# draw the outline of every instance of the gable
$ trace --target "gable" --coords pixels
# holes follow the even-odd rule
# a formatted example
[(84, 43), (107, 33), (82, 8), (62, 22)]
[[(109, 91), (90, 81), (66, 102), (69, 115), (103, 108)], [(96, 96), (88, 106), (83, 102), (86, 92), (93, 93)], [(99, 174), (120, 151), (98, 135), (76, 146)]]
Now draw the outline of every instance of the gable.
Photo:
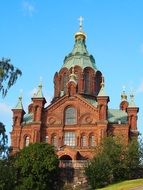
[(49, 124), (60, 124), (64, 123), (64, 118), (65, 118), (64, 114), (66, 109), (69, 107), (74, 107), (77, 113), (77, 124), (86, 124), (95, 123), (97, 119), (98, 121), (99, 116), (97, 107), (92, 104), (84, 98), (78, 95), (71, 97), (65, 96), (61, 98), (61, 99), (50, 105), (46, 108), (45, 107), (45, 111), (46, 123)]

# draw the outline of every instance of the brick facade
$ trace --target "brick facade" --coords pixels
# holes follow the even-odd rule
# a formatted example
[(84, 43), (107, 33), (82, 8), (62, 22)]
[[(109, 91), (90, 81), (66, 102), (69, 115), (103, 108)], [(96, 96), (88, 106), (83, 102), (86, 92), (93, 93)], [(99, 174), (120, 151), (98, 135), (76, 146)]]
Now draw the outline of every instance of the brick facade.
[(25, 113), (20, 97), (18, 104), (13, 110), (13, 123), (11, 135), (11, 140), (12, 152), (15, 153), (30, 143), (41, 142), (46, 142), (54, 145), (58, 155), (61, 160), (84, 160), (92, 158), (94, 151), (94, 147), (98, 145), (104, 137), (109, 135), (116, 136), (120, 136), (124, 138), (124, 142), (128, 143), (132, 136), (138, 136), (137, 125), (137, 114), (138, 110), (133, 101), (133, 94), (131, 98), (132, 103), (128, 102), (124, 91), (118, 110), (108, 108), (109, 98), (104, 92), (104, 86), (102, 74), (96, 67), (94, 57), (88, 54), (85, 43), (86, 36), (84, 32), (80, 31), (75, 34), (75, 45), (73, 50), (69, 55), (65, 57), (64, 63), (60, 71), (55, 73), (54, 80), (54, 96), (51, 104), (46, 107), (45, 108), (46, 100), (42, 94), (42, 86), (39, 84), (38, 92), (33, 96), (32, 101), (28, 108), (28, 113)]

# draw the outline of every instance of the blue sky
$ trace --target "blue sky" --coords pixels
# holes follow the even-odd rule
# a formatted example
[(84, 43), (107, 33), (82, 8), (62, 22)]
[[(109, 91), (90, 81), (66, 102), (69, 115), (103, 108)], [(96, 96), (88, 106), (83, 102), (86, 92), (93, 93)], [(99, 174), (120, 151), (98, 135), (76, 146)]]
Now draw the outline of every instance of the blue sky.
[(63, 63), (64, 57), (72, 50), (74, 43), (74, 33), (78, 31), (79, 25), (78, 20), (79, 16), (84, 16), (83, 29), (87, 35), (86, 45), (89, 53), (93, 55), (96, 61), (96, 67), (104, 74), (106, 86), (106, 91), (110, 98), (109, 108), (118, 108), (120, 103), (120, 95), (122, 90), (122, 86), (126, 85), (126, 91), (129, 97), (131, 88), (133, 88), (135, 93), (135, 100), (136, 104), (140, 109), (138, 120), (138, 127), (140, 132), (143, 133), (143, 48), (143, 0), (88, 0), (62, 0), (58, 1), (54, 0), (16, 0), (12, 1), (8, 0), (0, 0), (0, 57), (11, 58), (11, 63), (22, 70), (23, 74), (14, 86), (9, 91), (5, 99), (0, 98), (0, 120), (6, 124), (7, 133), (9, 134), (12, 128), (12, 114), (11, 110), (16, 104), (21, 88), (23, 91), (23, 105), (26, 112), (27, 110), (27, 106), (31, 101), (32, 94), (39, 84), (40, 77), (42, 77), (44, 94), (49, 102), (53, 94), (53, 79), (54, 73), (60, 69)]

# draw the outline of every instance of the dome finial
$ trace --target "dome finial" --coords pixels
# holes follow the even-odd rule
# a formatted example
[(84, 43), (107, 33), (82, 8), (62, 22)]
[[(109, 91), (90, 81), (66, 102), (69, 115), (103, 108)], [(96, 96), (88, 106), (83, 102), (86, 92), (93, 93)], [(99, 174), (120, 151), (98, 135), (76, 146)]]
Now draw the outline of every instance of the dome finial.
[(134, 92), (132, 87), (131, 89), (130, 98), (129, 107), (136, 107), (135, 101), (135, 97)]
[(78, 20), (79, 20), (79, 31), (82, 31), (82, 24), (84, 19), (81, 15)]
[(82, 39), (82, 40), (86, 38), (86, 35), (83, 31), (83, 20), (84, 20), (82, 16), (81, 16), (78, 18), (79, 22), (79, 31), (75, 33), (75, 38), (78, 39)]
[(125, 88), (125, 84), (122, 88), (123, 88), (123, 90), (121, 94), (121, 101), (127, 101), (127, 96), (125, 90), (126, 86)]
[(38, 89), (36, 93), (34, 93), (34, 98), (43, 98), (42, 85), (42, 77), (40, 77), (40, 82), (38, 86)]
[[(22, 100), (22, 92), (20, 92), (20, 96), (18, 97), (18, 101), (15, 107), (15, 109), (21, 109), (22, 110), (23, 109)], [(21, 89), (21, 91), (22, 91), (22, 90)]]

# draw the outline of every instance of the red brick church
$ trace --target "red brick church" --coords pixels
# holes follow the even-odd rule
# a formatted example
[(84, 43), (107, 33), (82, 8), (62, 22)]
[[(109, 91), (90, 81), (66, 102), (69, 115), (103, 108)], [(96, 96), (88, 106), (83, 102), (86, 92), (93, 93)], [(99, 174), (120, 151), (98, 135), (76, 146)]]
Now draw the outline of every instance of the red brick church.
[(24, 147), (29, 145), (29, 143), (42, 142), (46, 142), (54, 145), (58, 155), (61, 160), (84, 160), (92, 158), (94, 149), (101, 141), (105, 137), (109, 135), (116, 136), (121, 136), (126, 144), (133, 136), (138, 136), (137, 123), (137, 115), (138, 109), (134, 102), (134, 95), (130, 94), (130, 101), (127, 100), (127, 96), (124, 90), (121, 95), (121, 101), (119, 104), (119, 109), (112, 109), (107, 106), (110, 100), (108, 95), (105, 92), (103, 73), (97, 69), (94, 57), (90, 55), (86, 47), (86, 35), (83, 31), (82, 26), (82, 22), (80, 19), (80, 26), (79, 31), (75, 33), (75, 42), (72, 51), (65, 57), (61, 68), (54, 76), (54, 96), (49, 106), (45, 106), (46, 100), (42, 92), (42, 84), (39, 84), (37, 93), (32, 97), (31, 102), (28, 107), (28, 113), (25, 113), (22, 103), (22, 99), (20, 96), (16, 106), (13, 110), (13, 123), (11, 135), (11, 144), (13, 153), (15, 153)]

